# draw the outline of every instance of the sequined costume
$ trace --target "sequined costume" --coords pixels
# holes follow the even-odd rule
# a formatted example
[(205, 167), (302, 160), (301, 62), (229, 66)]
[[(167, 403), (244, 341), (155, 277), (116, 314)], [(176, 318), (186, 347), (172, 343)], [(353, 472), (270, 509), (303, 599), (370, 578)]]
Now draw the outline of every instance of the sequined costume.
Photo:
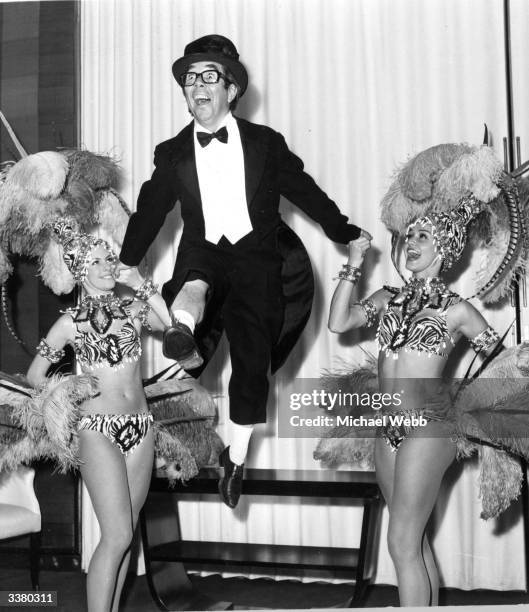
[[(71, 316), (75, 326), (75, 337), (73, 346), (76, 356), (83, 368), (93, 369), (106, 366), (111, 367), (119, 367), (128, 362), (138, 361), (142, 353), (140, 337), (136, 330), (130, 310), (132, 299), (122, 300), (112, 294), (107, 294), (100, 296), (86, 296), (78, 307), (70, 308), (64, 311)], [(136, 315), (143, 325), (147, 325), (147, 317), (150, 307), (145, 304)], [(117, 332), (107, 333), (114, 320), (126, 320)], [(96, 332), (79, 327), (84, 323), (88, 323)]]
[(76, 324), (76, 332), (74, 344), (75, 353), (81, 365), (86, 368), (93, 369), (104, 366), (118, 366), (125, 362), (137, 361), (141, 355), (141, 346), (138, 334), (132, 322), (127, 321), (117, 333), (110, 333), (104, 336), (88, 331), (82, 331)]
[(447, 309), (442, 310), (439, 314), (425, 316), (410, 322), (409, 332), (404, 345), (396, 350), (392, 348), (393, 339), (399, 334), (402, 321), (402, 311), (397, 307), (388, 304), (386, 311), (380, 321), (377, 336), (379, 349), (387, 354), (392, 353), (396, 356), (399, 350), (425, 352), (429, 355), (436, 355), (447, 358), (447, 342), (454, 345), (453, 339), (448, 331), (446, 319)]
[[(65, 313), (71, 316), (75, 327), (75, 335), (73, 344), (74, 352), (83, 370), (93, 370), (101, 367), (120, 368), (126, 363), (138, 361), (142, 352), (140, 338), (135, 326), (130, 308), (133, 299), (121, 299), (113, 294), (105, 294), (97, 296), (86, 295), (79, 306), (67, 309)], [(125, 455), (131, 453), (146, 436), (153, 417), (147, 413), (138, 414), (96, 414), (83, 416), (79, 421), (78, 430), (87, 430), (96, 431), (106, 436)], [(53, 363), (57, 361), (57, 350), (50, 346), (43, 339), (38, 347), (39, 354)], [(150, 308), (146, 303), (135, 316), (143, 325), (147, 325), (147, 318)], [(114, 321), (125, 321), (117, 332), (109, 332)], [(88, 325), (90, 329), (80, 329), (84, 325)]]
[(117, 446), (123, 455), (127, 455), (133, 452), (146, 436), (153, 421), (153, 416), (148, 413), (140, 413), (136, 414), (96, 414), (83, 416), (79, 421), (78, 430), (96, 431), (106, 436), (113, 444)]
[[(439, 278), (418, 278), (412, 277), (403, 288), (383, 287), (391, 296), (380, 318), (376, 336), (379, 351), (387, 357), (398, 358), (400, 351), (424, 353), (430, 358), (433, 354), (446, 359), (455, 343), (447, 324), (448, 309), (462, 300), (459, 295), (449, 290)], [(451, 421), (452, 417), (450, 390), (446, 388), (442, 389), (427, 385), (419, 392), (422, 406), (420, 410), (404, 409), (391, 413), (409, 418), (423, 417), (427, 421)], [(392, 450), (396, 451), (414, 426), (387, 424), (382, 428), (382, 435)], [(492, 348), (499, 340), (499, 335), (489, 326), (469, 342), (476, 352)]]
[[(458, 295), (449, 291), (439, 279), (427, 279), (421, 283), (421, 279), (413, 278), (402, 290), (391, 287), (385, 287), (393, 296), (389, 301), (380, 320), (377, 332), (377, 341), (379, 350), (385, 352), (386, 356), (391, 354), (397, 359), (399, 350), (424, 352), (430, 355), (448, 356), (448, 344), (455, 345), (447, 326), (446, 316), (448, 307), (462, 301)], [(420, 314), (427, 309), (435, 310), (435, 314)], [(422, 291), (422, 295), (410, 295), (417, 292), (417, 288)], [(399, 300), (401, 294), (405, 295)]]

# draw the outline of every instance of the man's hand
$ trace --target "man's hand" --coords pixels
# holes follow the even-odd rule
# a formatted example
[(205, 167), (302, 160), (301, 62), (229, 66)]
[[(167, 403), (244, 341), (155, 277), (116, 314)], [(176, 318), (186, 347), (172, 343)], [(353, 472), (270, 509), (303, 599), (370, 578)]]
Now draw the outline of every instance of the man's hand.
[(119, 263), (116, 272), (116, 280), (120, 283), (125, 285), (133, 289), (139, 288), (143, 283), (145, 279), (141, 276), (139, 272), (137, 267), (132, 267), (124, 265), (126, 264)]
[(363, 229), (361, 229), (360, 237), (363, 237), (370, 241), (372, 240), (372, 237), (370, 233)]

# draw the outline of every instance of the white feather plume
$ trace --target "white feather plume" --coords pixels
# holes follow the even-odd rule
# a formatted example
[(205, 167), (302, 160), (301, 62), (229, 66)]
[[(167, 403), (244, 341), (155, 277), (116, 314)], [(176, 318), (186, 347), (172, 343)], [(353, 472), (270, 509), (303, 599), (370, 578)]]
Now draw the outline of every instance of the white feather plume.
[(67, 268), (62, 256), (62, 250), (60, 246), (51, 239), (49, 244), (40, 262), (40, 268), (39, 272), (43, 282), (47, 286), (57, 295), (70, 293), (73, 289), (75, 284), (74, 278)]

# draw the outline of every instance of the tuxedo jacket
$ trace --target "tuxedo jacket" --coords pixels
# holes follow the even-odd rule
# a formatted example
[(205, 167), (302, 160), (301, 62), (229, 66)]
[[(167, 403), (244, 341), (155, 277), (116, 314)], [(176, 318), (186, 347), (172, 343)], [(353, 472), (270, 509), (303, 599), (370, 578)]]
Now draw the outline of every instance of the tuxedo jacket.
[[(322, 226), (326, 235), (333, 241), (344, 244), (360, 236), (360, 229), (350, 223), (334, 203), (305, 171), (302, 160), (289, 150), (282, 135), (266, 126), (256, 124), (237, 118), (244, 158), (246, 193), (249, 215), (254, 232), (269, 243), (272, 233), (283, 260), (282, 278), (285, 308), (284, 323), (277, 347), (272, 356), (272, 371), (281, 365), (298, 338), (310, 314), (313, 291), (313, 281), (309, 258), (300, 240), (282, 220), (278, 210), (281, 194)], [(183, 230), (179, 248), (179, 254), (188, 247), (205, 242), (205, 227), (195, 160), (193, 121), (176, 136), (158, 145), (155, 150), (154, 161), (155, 169), (151, 178), (142, 185), (138, 198), (137, 211), (130, 217), (120, 256), (124, 264), (134, 266), (139, 264), (164, 223), (165, 216), (180, 201)], [(178, 256), (172, 278), (166, 285), (165, 298), (170, 302), (185, 279), (186, 270), (180, 270)]]

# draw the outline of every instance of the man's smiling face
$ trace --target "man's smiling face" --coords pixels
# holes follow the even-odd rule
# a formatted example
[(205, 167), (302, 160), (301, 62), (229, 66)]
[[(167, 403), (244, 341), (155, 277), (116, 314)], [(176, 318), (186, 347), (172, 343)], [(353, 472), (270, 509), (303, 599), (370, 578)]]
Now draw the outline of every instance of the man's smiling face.
[[(235, 85), (231, 83), (226, 87), (226, 81), (221, 77), (217, 83), (209, 84), (204, 83), (200, 77), (197, 77), (194, 85), (182, 87), (190, 111), (193, 116), (200, 125), (211, 131), (215, 131), (229, 111), (229, 105), (236, 95), (237, 89)], [(191, 64), (187, 70), (189, 72), (194, 72), (200, 74), (204, 71), (214, 69), (224, 75), (224, 70), (221, 64), (214, 62), (202, 61)]]

